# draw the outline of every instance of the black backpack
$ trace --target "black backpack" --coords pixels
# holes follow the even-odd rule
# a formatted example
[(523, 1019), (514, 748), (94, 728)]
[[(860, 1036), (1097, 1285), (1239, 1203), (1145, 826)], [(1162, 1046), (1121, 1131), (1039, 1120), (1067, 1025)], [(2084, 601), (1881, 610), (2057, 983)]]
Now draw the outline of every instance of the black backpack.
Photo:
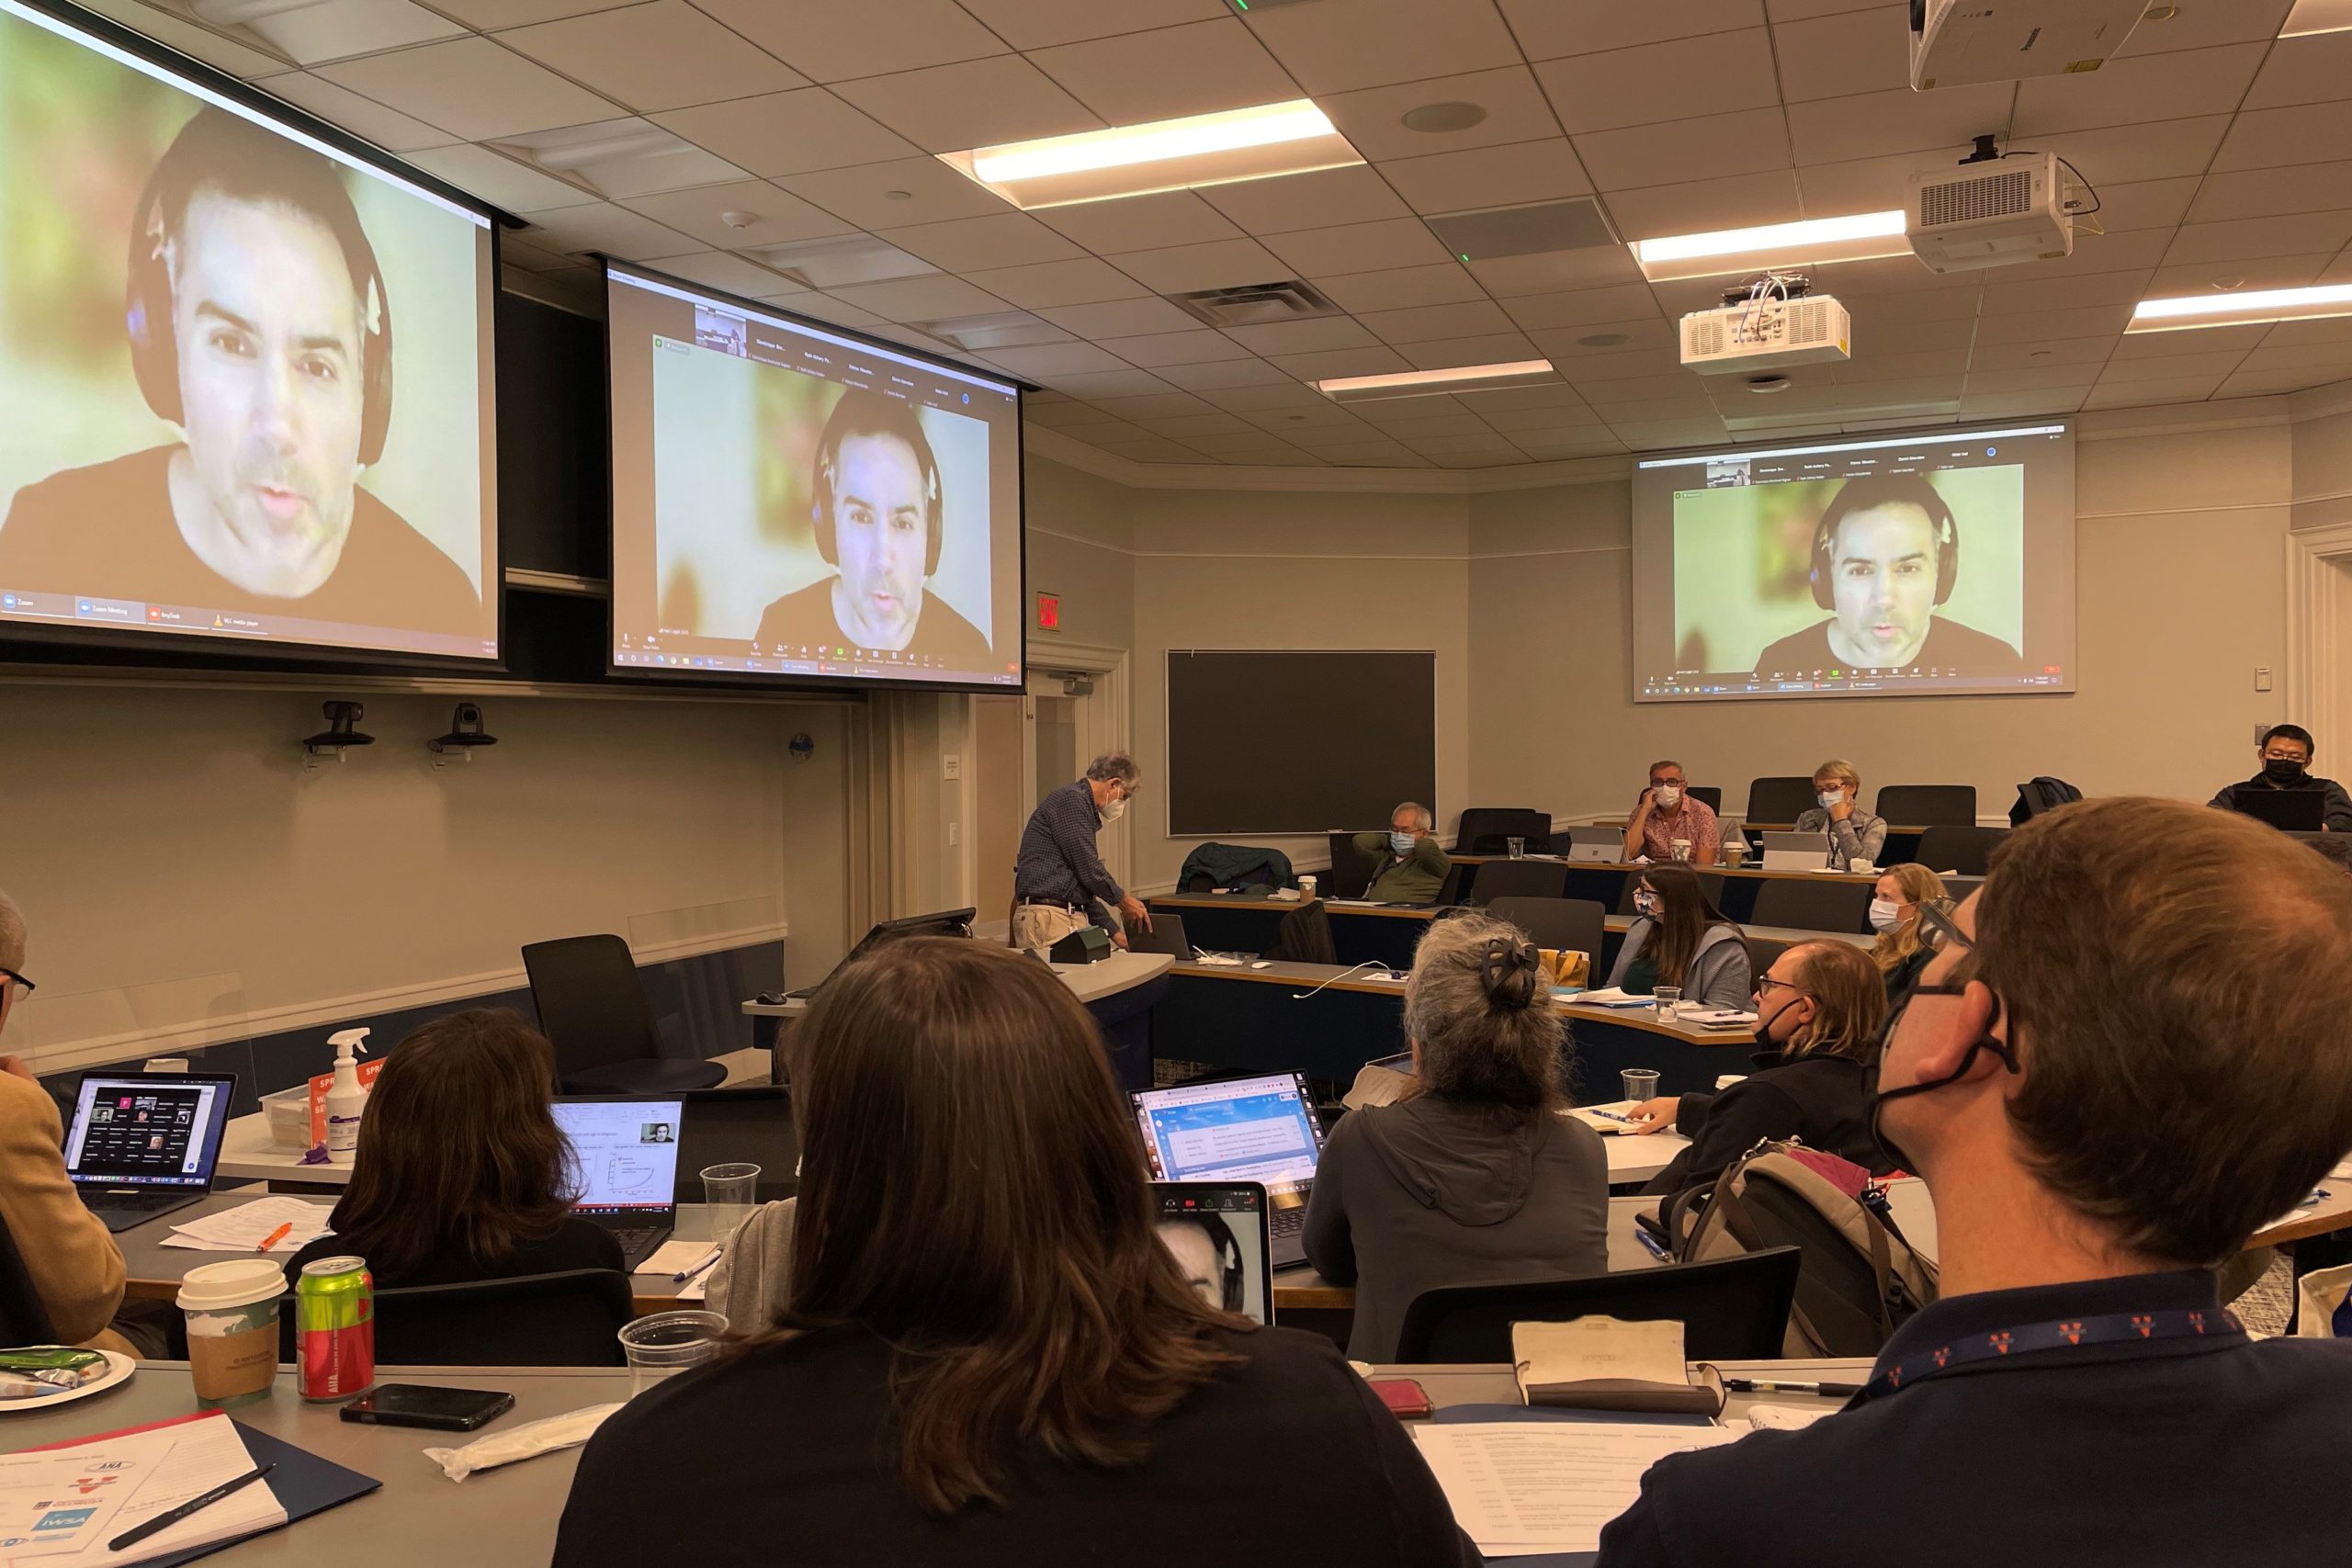
[(2020, 826), (2031, 818), (2084, 798), (2081, 791), (2064, 781), (2043, 774), (2018, 786), (2018, 800), (2010, 810), (2009, 818), (2012, 827)]

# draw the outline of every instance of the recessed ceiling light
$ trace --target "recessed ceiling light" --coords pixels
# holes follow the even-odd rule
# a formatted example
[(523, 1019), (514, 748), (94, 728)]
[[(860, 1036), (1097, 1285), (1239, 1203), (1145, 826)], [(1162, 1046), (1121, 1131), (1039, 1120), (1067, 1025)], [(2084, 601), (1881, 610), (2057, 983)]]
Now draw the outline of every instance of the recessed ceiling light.
[(1826, 219), (1636, 241), (1632, 248), (1646, 279), (1659, 281), (1729, 274), (1785, 265), (1814, 265), (1911, 254), (1902, 209)]
[(1311, 385), (1335, 401), (1346, 402), (1479, 390), (1521, 385), (1535, 379), (1556, 379), (1556, 371), (1550, 361), (1543, 359), (1311, 381)]
[(2238, 293), (2226, 299), (2189, 296), (2143, 299), (2137, 304), (2127, 333), (2143, 333), (2315, 318), (2352, 316), (2352, 283)]
[(1593, 333), (1579, 338), (1576, 341), (1579, 346), (1598, 348), (1620, 345), (1630, 341), (1630, 334), (1611, 332)]
[(1360, 164), (1364, 161), (1311, 101), (1302, 100), (938, 155), (948, 164), (1024, 210)]
[(1424, 133), (1454, 132), (1473, 128), (1489, 118), (1487, 108), (1477, 104), (1459, 101), (1445, 101), (1416, 107), (1401, 117), (1401, 122), (1407, 129)]
[(2352, 29), (2352, 0), (2297, 0), (2278, 35), (2282, 39)]

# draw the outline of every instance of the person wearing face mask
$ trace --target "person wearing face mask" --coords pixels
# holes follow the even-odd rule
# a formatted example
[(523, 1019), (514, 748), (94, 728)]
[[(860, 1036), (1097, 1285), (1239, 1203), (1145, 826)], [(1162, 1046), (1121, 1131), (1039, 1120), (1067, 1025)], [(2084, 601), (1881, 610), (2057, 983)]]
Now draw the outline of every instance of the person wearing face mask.
[(1351, 841), (1355, 850), (1376, 862), (1364, 897), (1378, 903), (1433, 904), (1451, 867), (1450, 857), (1433, 836), (1434, 818), (1428, 807), (1408, 801), (1394, 808), (1389, 831), (1356, 834)]
[[(1083, 778), (1047, 793), (1027, 821), (1017, 851), (1012, 937), (1013, 946), (1042, 950), (1093, 921), (1096, 904), (1116, 908), (1124, 921), (1151, 930), (1150, 915), (1142, 902), (1122, 889), (1103, 865), (1095, 845), (1100, 829), (1120, 818), (1140, 783), (1140, 769), (1130, 755), (1117, 750), (1094, 758)], [(1113, 941), (1122, 948), (1127, 946), (1125, 931), (1114, 931)]]
[(2285, 790), (2322, 792), (2324, 798), (2324, 829), (2330, 832), (2352, 832), (2352, 796), (2338, 782), (2314, 775), (2308, 770), (2316, 751), (2310, 731), (2295, 724), (2281, 724), (2266, 730), (2257, 752), (2262, 770), (2247, 781), (2224, 786), (2209, 804), (2214, 807), (2242, 811), (2241, 800), (2245, 795)]
[(1724, 1169), (1763, 1139), (1794, 1139), (1886, 1176), (1894, 1168), (1875, 1148), (1868, 1126), (1871, 1055), (1888, 1007), (1878, 970), (1866, 954), (1847, 943), (1820, 941), (1784, 951), (1757, 985), (1756, 1072), (1717, 1094), (1694, 1093), (1646, 1100), (1630, 1112), (1637, 1133), (1657, 1133), (1670, 1127), (1693, 1140), (1643, 1191), (1668, 1196), (1712, 1184)]
[(1644, 791), (1627, 825), (1623, 854), (1628, 863), (1643, 858), (1660, 863), (1672, 859), (1675, 840), (1686, 840), (1690, 847), (1690, 863), (1704, 865), (1716, 864), (1720, 852), (1720, 831), (1715, 811), (1690, 795), (1684, 770), (1677, 761), (1662, 761), (1650, 765), (1648, 788)]
[(1834, 760), (1822, 763), (1813, 774), (1818, 805), (1799, 816), (1792, 830), (1825, 833), (1827, 843), (1827, 863), (1836, 870), (1845, 871), (1855, 860), (1875, 863), (1883, 847), (1887, 828), (1884, 820), (1860, 808), (1860, 781), (1859, 773), (1849, 761)]
[(1657, 986), (1679, 987), (1685, 1000), (1708, 1009), (1743, 1010), (1750, 1005), (1752, 968), (1740, 929), (1715, 908), (1696, 874), (1685, 865), (1666, 863), (1643, 873), (1634, 893), (1636, 919), (1628, 931), (1606, 984), (1636, 995), (1652, 993)]
[[(1736, 1563), (1750, 1568), (1960, 1568), (2336, 1562), (2352, 1534), (2352, 1502), (2312, 1457), (2339, 1450), (2352, 1396), (2352, 1346), (2333, 1338), (2250, 1338), (2223, 1307), (2214, 1269), (2322, 1181), (2352, 1142), (2352, 885), (2301, 845), (2256, 822), (2175, 800), (2118, 796), (2071, 805), (2024, 823), (1995, 853), (1988, 880), (1947, 919), (1928, 919), (1935, 958), (1887, 1025), (1873, 1112), (1891, 1160), (1923, 1178), (1936, 1212), (1939, 1295), (1895, 1329), (1853, 1401), (1811, 1427), (1658, 1461), (1643, 1475), (1639, 1499), (1601, 1531), (1599, 1568)], [(2266, 1495), (2290, 1474), (2320, 1481), (2258, 1526), (2218, 1500)]]
[(1886, 998), (1891, 1005), (1917, 981), (1930, 956), (1920, 936), (1919, 909), (1926, 905), (1950, 908), (1949, 893), (1939, 875), (1924, 865), (1909, 862), (1883, 873), (1875, 885), (1868, 919), (1877, 938), (1869, 955), (1883, 976)]

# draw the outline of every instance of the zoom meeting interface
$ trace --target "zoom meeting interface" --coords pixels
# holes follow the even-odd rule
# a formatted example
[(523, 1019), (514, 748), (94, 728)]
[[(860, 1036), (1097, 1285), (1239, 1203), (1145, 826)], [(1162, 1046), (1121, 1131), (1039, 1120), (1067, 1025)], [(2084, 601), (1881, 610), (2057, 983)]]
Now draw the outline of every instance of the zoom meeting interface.
[(1135, 1098), (1153, 1178), (1171, 1181), (1252, 1181), (1276, 1192), (1314, 1179), (1321, 1140), (1320, 1129), (1304, 1082), (1296, 1074), (1280, 1074), (1140, 1092)]
[(1634, 699), (1642, 702), (1931, 694), (2071, 692), (2075, 640), (2073, 429), (2063, 421), (1660, 457), (1637, 461), (1634, 491)]
[(857, 340), (823, 326), (613, 265), (607, 270), (613, 508), (612, 668), (619, 672), (685, 670), (736, 678), (790, 678), (796, 684), (902, 682), (1005, 687), (1021, 683), (1023, 640), (1019, 389), (1001, 378)]
[(1203, 1303), (1219, 1310), (1238, 1313), (1261, 1324), (1271, 1322), (1271, 1283), (1266, 1235), (1267, 1199), (1262, 1187), (1246, 1183), (1225, 1184), (1155, 1183), (1156, 1232)]
[(615, 1215), (669, 1208), (673, 1204), (683, 1101), (560, 1101), (553, 1106), (554, 1117), (572, 1149), (577, 1212)]
[(126, 1185), (198, 1185), (204, 1181), (208, 1156), (216, 1154), (220, 1118), (215, 1116), (216, 1103), (230, 1092), (226, 1083), (145, 1085), (137, 1078), (113, 1079), (91, 1077), (81, 1084), (72, 1137), (65, 1152), (66, 1165), (78, 1179)]

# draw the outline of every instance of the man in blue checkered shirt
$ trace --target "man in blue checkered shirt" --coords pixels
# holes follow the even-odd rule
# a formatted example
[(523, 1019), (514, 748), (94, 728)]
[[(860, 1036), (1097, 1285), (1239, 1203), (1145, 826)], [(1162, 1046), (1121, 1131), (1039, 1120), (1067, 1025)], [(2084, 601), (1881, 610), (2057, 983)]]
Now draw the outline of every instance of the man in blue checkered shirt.
[[(1125, 921), (1150, 930), (1149, 914), (1142, 903), (1121, 888), (1102, 863), (1095, 842), (1102, 827), (1120, 818), (1140, 782), (1140, 768), (1127, 753), (1114, 751), (1095, 758), (1082, 778), (1049, 792), (1028, 819), (1017, 852), (1012, 935), (1015, 946), (1044, 950), (1070, 932), (1094, 922), (1095, 904), (1115, 908)], [(1123, 932), (1114, 931), (1114, 941), (1124, 949), (1127, 942)]]

